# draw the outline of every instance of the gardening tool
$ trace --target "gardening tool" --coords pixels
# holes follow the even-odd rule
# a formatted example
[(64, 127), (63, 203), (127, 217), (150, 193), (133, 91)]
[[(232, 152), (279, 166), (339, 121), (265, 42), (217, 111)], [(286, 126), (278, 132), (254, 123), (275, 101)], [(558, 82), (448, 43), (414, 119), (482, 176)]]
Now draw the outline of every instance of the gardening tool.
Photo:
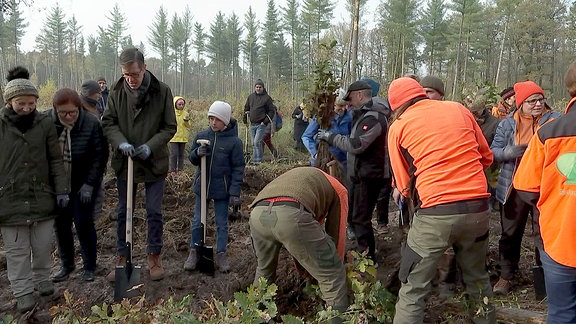
[[(205, 244), (207, 223), (207, 192), (206, 169), (206, 156), (202, 156), (200, 169), (201, 173), (201, 198), (200, 196), (201, 204), (201, 236), (200, 243), (195, 245), (198, 255), (197, 269), (201, 272), (213, 276), (215, 271), (213, 247)], [(200, 139), (196, 141), (200, 146), (210, 145), (210, 141), (205, 139)]]
[(133, 256), (133, 201), (134, 197), (133, 193), (134, 189), (134, 182), (133, 161), (131, 157), (128, 157), (128, 168), (127, 183), (126, 206), (126, 262), (125, 266), (117, 265), (115, 269), (115, 280), (114, 299), (116, 302), (120, 301), (124, 298), (130, 298), (138, 295), (138, 288), (141, 287), (140, 281), (141, 275), (141, 266), (133, 265), (132, 254)]

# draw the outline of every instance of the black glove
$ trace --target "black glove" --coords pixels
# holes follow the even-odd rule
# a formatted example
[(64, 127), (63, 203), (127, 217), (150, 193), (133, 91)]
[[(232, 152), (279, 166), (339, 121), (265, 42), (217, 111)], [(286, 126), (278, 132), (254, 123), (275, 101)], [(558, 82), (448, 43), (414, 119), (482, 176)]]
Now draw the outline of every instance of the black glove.
[(510, 160), (521, 157), (524, 153), (528, 145), (524, 144), (522, 145), (516, 145), (506, 146), (503, 151), (504, 159), (509, 160)]
[(234, 207), (240, 206), (241, 203), (240, 198), (239, 196), (235, 196), (231, 195), (229, 199), (229, 206)]
[(134, 155), (135, 151), (134, 146), (126, 142), (123, 143), (121, 143), (118, 148), (121, 152), (123, 155), (132, 157)]
[(62, 209), (66, 208), (68, 206), (69, 202), (69, 195), (67, 194), (58, 194), (56, 198), (57, 202), (57, 206)]
[(198, 147), (196, 151), (196, 155), (199, 157), (208, 156), (210, 156), (210, 152), (209, 147), (208, 145), (202, 145)]
[(143, 160), (145, 160), (149, 158), (151, 154), (151, 150), (149, 146), (145, 144), (144, 144), (140, 146), (135, 150), (133, 157)]
[(332, 132), (328, 131), (330, 130), (319, 129), (317, 135), (317, 139), (320, 140), (328, 141), (329, 137), (331, 136)]
[(90, 204), (92, 200), (93, 188), (93, 186), (87, 184), (83, 184), (79, 190), (80, 198), (81, 203), (86, 204)]

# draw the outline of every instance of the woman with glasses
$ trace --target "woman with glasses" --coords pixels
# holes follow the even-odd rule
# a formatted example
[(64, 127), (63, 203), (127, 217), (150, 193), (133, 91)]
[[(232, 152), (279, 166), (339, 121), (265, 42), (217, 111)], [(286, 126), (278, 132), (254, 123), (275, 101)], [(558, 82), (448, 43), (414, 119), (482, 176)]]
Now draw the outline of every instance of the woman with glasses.
[[(501, 271), (499, 280), (494, 287), (494, 294), (506, 294), (515, 286), (515, 277), (519, 263), (522, 239), (529, 214), (532, 214), (533, 222), (533, 230), (535, 234), (535, 244), (539, 244), (538, 213), (537, 209), (521, 200), (512, 184), (513, 177), (530, 140), (540, 126), (547, 122), (559, 117), (559, 113), (553, 111), (546, 103), (545, 93), (542, 88), (532, 81), (517, 82), (514, 86), (516, 104), (517, 110), (501, 121), (498, 126), (491, 147), (496, 162), (500, 163), (500, 172), (495, 193), (496, 199), (500, 202), (501, 230), (501, 237), (499, 241), (499, 254)], [(536, 264), (540, 263), (539, 257), (536, 250)]]
[(69, 275), (75, 268), (74, 238), (71, 225), (74, 224), (82, 252), (83, 268), (82, 281), (94, 281), (95, 277), (97, 249), (97, 238), (94, 223), (94, 203), (100, 187), (108, 158), (108, 146), (98, 117), (83, 108), (81, 98), (75, 90), (68, 88), (62, 88), (55, 93), (53, 99), (53, 108), (49, 113), (56, 127), (65, 170), (70, 189), (70, 204), (65, 208), (61, 208), (54, 224), (56, 235), (61, 267), (52, 277), (52, 282), (60, 282), (68, 279)]

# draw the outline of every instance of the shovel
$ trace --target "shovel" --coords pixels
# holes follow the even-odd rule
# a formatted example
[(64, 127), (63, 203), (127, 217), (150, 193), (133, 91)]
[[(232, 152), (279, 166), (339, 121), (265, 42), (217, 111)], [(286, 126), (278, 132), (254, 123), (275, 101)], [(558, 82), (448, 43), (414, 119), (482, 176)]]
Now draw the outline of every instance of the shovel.
[[(213, 247), (205, 245), (207, 221), (207, 195), (206, 166), (206, 156), (202, 156), (201, 159), (201, 210), (201, 230), (202, 236), (199, 244), (195, 244), (198, 255), (197, 269), (202, 273), (214, 276), (215, 269)], [(196, 142), (202, 146), (206, 145), (210, 145), (210, 140), (200, 139)]]
[[(251, 159), (251, 155), (248, 151), (248, 139), (249, 125), (245, 125), (245, 131), (244, 150), (244, 157), (245, 163), (249, 163)], [(245, 113), (248, 114), (248, 112)]]
[(131, 157), (128, 157), (128, 174), (127, 178), (126, 211), (126, 266), (116, 266), (115, 271), (115, 280), (114, 299), (116, 302), (120, 301), (124, 298), (130, 298), (138, 295), (138, 288), (142, 285), (140, 284), (141, 272), (141, 266), (134, 266), (132, 262), (133, 230), (133, 189), (134, 185), (133, 176), (133, 161)]

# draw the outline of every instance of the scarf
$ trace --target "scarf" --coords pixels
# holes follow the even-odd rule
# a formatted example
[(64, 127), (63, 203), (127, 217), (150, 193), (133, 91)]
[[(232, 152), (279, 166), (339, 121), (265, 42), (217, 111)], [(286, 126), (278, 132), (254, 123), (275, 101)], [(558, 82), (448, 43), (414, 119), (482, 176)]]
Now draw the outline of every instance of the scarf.
[(37, 109), (26, 115), (20, 115), (16, 113), (13, 109), (7, 108), (6, 114), (7, 118), (11, 121), (18, 130), (24, 134), (28, 130), (32, 127), (37, 113)]
[(62, 132), (59, 137), (59, 144), (62, 151), (63, 161), (64, 166), (68, 181), (69, 188), (71, 184), (71, 170), (72, 162), (71, 145), (71, 141), (70, 132), (73, 126), (74, 125), (69, 125), (65, 124), (60, 121), (63, 127)]
[(127, 98), (128, 106), (133, 108), (132, 109), (138, 112), (143, 107), (144, 101), (146, 97), (146, 93), (149, 88), (151, 80), (150, 73), (147, 71), (145, 71), (144, 76), (142, 83), (138, 89), (131, 89), (126, 80), (123, 84), (124, 89), (127, 94)]

